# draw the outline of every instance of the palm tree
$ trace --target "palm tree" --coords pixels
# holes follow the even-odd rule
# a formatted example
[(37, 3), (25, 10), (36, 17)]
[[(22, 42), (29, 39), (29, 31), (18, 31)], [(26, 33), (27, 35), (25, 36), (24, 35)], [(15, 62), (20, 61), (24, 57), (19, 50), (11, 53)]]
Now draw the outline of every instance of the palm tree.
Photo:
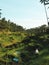
[(2, 15), (1, 10), (3, 9), (0, 9), (0, 19), (1, 17), (1, 13)]
[(47, 13), (46, 6), (45, 5), (48, 5), (49, 4), (49, 0), (40, 0), (40, 2), (44, 4), (44, 6), (46, 15), (48, 25), (49, 27), (49, 23), (48, 18), (49, 20)]

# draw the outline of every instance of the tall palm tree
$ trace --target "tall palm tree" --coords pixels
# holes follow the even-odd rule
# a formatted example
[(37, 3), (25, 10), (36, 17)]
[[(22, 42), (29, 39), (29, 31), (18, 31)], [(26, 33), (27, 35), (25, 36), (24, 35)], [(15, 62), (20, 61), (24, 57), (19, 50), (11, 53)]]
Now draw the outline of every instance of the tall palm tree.
[(49, 4), (49, 0), (40, 0), (40, 2), (44, 4), (44, 6), (46, 15), (48, 25), (49, 27), (49, 23), (48, 18), (49, 20), (47, 13), (46, 6), (45, 5), (48, 5)]

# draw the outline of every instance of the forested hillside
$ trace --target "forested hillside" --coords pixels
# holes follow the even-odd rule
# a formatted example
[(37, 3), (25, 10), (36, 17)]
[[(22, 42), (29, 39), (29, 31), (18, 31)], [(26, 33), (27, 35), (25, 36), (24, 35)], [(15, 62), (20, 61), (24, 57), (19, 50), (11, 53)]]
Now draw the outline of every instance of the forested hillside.
[(16, 23), (10, 22), (10, 20), (7, 21), (5, 18), (2, 18), (0, 21), (0, 31), (4, 30), (7, 31), (13, 32), (24, 31), (23, 27), (15, 24)]
[[(43, 25), (35, 28), (25, 29), (23, 27), (12, 22), (11, 23), (9, 19), (8, 21), (4, 18), (3, 17), (0, 21), (0, 65), (49, 65), (49, 26)], [(38, 53), (36, 53), (36, 48), (38, 51)]]

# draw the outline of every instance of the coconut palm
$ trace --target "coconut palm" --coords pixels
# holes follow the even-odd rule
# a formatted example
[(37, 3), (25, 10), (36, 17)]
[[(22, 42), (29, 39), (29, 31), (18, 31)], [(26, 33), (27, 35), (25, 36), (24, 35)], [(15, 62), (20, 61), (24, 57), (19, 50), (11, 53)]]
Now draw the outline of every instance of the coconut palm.
[(40, 0), (40, 2), (44, 4), (45, 11), (47, 20), (48, 26), (49, 24), (48, 19), (49, 19), (47, 14), (46, 5), (48, 5), (49, 4), (49, 0)]

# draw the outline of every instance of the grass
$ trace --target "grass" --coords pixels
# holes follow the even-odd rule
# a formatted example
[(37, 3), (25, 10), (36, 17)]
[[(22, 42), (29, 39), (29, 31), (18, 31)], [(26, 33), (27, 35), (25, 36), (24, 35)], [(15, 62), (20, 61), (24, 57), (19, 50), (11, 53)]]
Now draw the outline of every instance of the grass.
[[(11, 49), (7, 50), (9, 49), (5, 49), (5, 46), (8, 46), (14, 44), (18, 42), (21, 42), (26, 36), (25, 37), (24, 33), (18, 33), (20, 34), (16, 33), (12, 32), (14, 33), (10, 34), (12, 33), (8, 34), (0, 34), (0, 45), (1, 43), (2, 47), (0, 47), (0, 60), (8, 62), (11, 60), (9, 59), (2, 58), (7, 54), (8, 55), (12, 55), (16, 57), (18, 56), (18, 57), (20, 56), (16, 54), (18, 53), (15, 52), (20, 51), (21, 53), (22, 49), (24, 52), (25, 54), (25, 51), (27, 55), (28, 53), (27, 57), (29, 55), (28, 52), (27, 52), (24, 50), (23, 50), (24, 48), (26, 46), (22, 46), (17, 48), (13, 48), (10, 50)], [(40, 49), (39, 56), (34, 55), (29, 57), (31, 58), (29, 62), (26, 62), (30, 64), (28, 65), (49, 65), (49, 50), (48, 52), (49, 48), (47, 47), (43, 48), (41, 51)], [(48, 37), (49, 35), (45, 35), (43, 36), (39, 36), (39, 38), (48, 39), (49, 39)], [(32, 46), (36, 43), (33, 41), (36, 41), (31, 39), (31, 43), (28, 44)], [(37, 42), (37, 44), (38, 44), (38, 43)]]
[(24, 39), (25, 36), (20, 34), (22, 34), (21, 32), (18, 37), (18, 33), (16, 34), (8, 34), (10, 35), (4, 34), (0, 34), (0, 43), (3, 45), (1, 46), (5, 46), (4, 47), (9, 45), (14, 44), (21, 41), (23, 39)]

